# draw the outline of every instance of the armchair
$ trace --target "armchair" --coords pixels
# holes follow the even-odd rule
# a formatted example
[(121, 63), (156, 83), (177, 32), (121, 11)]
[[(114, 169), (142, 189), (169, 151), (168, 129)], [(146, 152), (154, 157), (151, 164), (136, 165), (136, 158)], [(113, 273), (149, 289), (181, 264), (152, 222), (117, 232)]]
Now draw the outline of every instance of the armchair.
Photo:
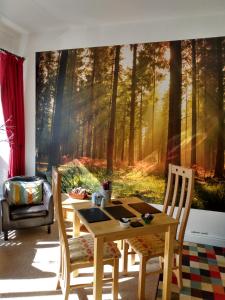
[[(48, 226), (48, 233), (50, 233), (51, 229), (50, 225), (54, 223), (54, 213), (53, 198), (50, 184), (45, 180), (35, 176), (31, 177), (25, 176), (18, 176), (11, 178), (4, 183), (3, 190), (3, 198), (0, 202), (0, 209), (2, 216), (2, 230), (4, 233), (4, 239), (8, 241), (8, 231), (10, 230), (21, 229), (39, 226), (46, 225)], [(40, 201), (36, 204), (32, 203), (32, 201), (25, 204), (15, 205), (15, 195), (11, 193), (9, 187), (12, 182), (22, 183), (26, 185), (26, 183), (32, 183), (39, 182), (39, 185), (41, 185)], [(17, 198), (19, 197), (17, 191)], [(18, 193), (21, 195), (21, 192)]]

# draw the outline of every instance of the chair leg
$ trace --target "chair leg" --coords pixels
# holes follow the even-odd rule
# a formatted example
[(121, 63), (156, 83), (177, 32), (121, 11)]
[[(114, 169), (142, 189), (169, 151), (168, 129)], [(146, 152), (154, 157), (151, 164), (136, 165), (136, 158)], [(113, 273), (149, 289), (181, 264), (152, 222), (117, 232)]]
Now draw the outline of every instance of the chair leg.
[(120, 240), (119, 242), (118, 240), (118, 246), (120, 250), (123, 250), (124, 240)]
[(183, 288), (182, 273), (182, 253), (180, 252), (179, 254), (175, 254), (176, 256), (176, 269), (174, 271), (175, 275), (177, 279), (177, 283), (180, 290)]
[(132, 253), (131, 256), (131, 265), (134, 265), (135, 263), (135, 253)]
[(69, 263), (66, 261), (62, 261), (62, 285), (64, 286), (61, 286), (64, 298), (63, 296), (63, 298), (64, 300), (68, 300), (69, 296), (70, 288), (70, 270)]
[(141, 256), (140, 259), (140, 268), (139, 272), (138, 289), (138, 300), (144, 300), (145, 298), (145, 286), (146, 264), (146, 258), (143, 256)]
[(161, 255), (159, 258), (159, 262), (160, 270), (163, 270), (163, 259)]
[(8, 239), (8, 231), (6, 229), (4, 232), (4, 240), (7, 241)]
[(157, 288), (155, 294), (155, 300), (157, 300), (157, 296), (159, 287), (160, 277), (160, 272), (158, 278)]
[(124, 275), (127, 274), (128, 270), (127, 266), (128, 264), (128, 254), (129, 244), (125, 241), (124, 240), (123, 248), (122, 263), (122, 271)]
[(113, 279), (112, 286), (112, 290), (113, 300), (117, 300), (118, 298), (118, 286), (119, 270), (119, 260), (117, 257), (115, 260), (114, 258), (113, 273), (112, 275)]
[(65, 287), (64, 294), (64, 300), (68, 300), (69, 296), (70, 288), (70, 272), (69, 274), (66, 270), (67, 273), (65, 277), (65, 281), (64, 283)]
[(48, 225), (47, 228), (48, 235), (49, 234), (51, 233), (51, 225)]
[(56, 290), (60, 289), (60, 282), (62, 271), (62, 250), (60, 245), (59, 250), (60, 253), (59, 254), (59, 259), (58, 274), (57, 279)]

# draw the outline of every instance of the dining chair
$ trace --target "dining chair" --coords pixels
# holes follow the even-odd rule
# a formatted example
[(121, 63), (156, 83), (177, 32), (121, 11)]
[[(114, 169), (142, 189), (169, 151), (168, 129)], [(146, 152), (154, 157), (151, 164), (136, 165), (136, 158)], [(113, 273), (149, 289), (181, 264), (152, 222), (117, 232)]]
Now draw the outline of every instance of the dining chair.
[[(174, 264), (173, 271), (175, 274), (177, 279), (178, 287), (182, 289), (182, 253), (183, 243), (186, 226), (188, 219), (193, 196), (194, 178), (194, 171), (191, 169), (169, 164), (168, 173), (168, 178), (164, 202), (163, 209), (163, 213), (165, 213), (179, 221), (176, 231), (176, 240), (174, 246)], [(125, 240), (123, 251), (123, 273), (127, 274), (127, 268), (128, 254), (138, 254), (140, 261), (140, 266), (138, 288), (138, 300), (144, 299), (145, 291), (145, 286), (146, 264), (149, 259), (155, 257), (159, 257), (161, 263), (163, 262), (165, 241), (165, 235), (155, 234), (145, 236), (140, 236)], [(132, 250), (129, 252), (129, 245)]]
[[(61, 175), (58, 171), (54, 166), (52, 169), (52, 183), (53, 197), (55, 206), (55, 210), (58, 226), (59, 233), (60, 251), (59, 270), (57, 284), (57, 289), (61, 288), (62, 292), (64, 296), (64, 300), (68, 300), (70, 289), (73, 288), (83, 287), (92, 285), (92, 283), (72, 285), (70, 283), (70, 279), (71, 273), (81, 268), (93, 267), (94, 249), (94, 241), (91, 235), (89, 234), (82, 236), (68, 239), (66, 233), (66, 229), (63, 217), (63, 212), (61, 200)], [(113, 268), (112, 274), (112, 278), (108, 279), (104, 279), (104, 281), (112, 281), (112, 288), (113, 300), (116, 300), (118, 297), (118, 267), (119, 263), (120, 253), (115, 243), (111, 242), (104, 243), (103, 256), (103, 265), (111, 265)]]

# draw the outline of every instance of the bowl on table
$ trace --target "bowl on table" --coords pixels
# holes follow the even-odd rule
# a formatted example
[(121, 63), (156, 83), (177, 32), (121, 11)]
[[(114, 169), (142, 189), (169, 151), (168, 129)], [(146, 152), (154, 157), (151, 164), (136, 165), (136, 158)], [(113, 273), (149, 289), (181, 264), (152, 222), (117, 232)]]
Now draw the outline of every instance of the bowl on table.
[(119, 221), (120, 226), (124, 228), (128, 228), (130, 225), (130, 219), (128, 218), (120, 218)]

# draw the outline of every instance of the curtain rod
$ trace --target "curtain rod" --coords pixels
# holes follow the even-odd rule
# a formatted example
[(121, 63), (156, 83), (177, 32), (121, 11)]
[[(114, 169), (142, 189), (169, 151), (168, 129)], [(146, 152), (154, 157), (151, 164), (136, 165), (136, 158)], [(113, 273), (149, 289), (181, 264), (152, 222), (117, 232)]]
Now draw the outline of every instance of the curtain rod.
[(25, 58), (21, 56), (17, 55), (2, 48), (0, 48), (0, 51), (13, 55), (18, 58), (21, 58), (25, 60)]

